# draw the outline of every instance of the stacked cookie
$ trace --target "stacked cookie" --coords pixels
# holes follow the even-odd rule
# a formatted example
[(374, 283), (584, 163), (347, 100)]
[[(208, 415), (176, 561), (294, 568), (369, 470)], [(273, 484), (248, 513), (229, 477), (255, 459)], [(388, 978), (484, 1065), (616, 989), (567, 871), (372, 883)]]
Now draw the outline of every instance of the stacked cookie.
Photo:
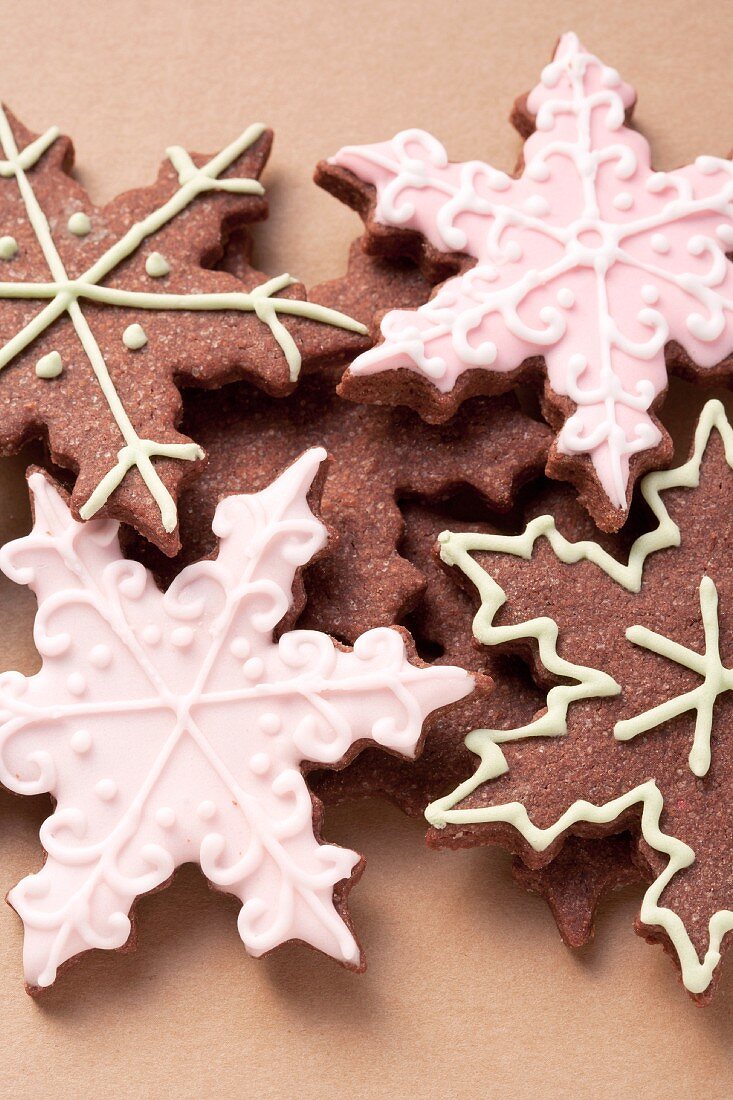
[(670, 371), (707, 384), (730, 375), (733, 332), (733, 166), (712, 156), (670, 173), (652, 171), (647, 143), (629, 124), (635, 92), (569, 34), (513, 117), (525, 149), (514, 177), (478, 161), (455, 164), (432, 135), (411, 129), (380, 145), (346, 147), (316, 170), (318, 182), (362, 213), (366, 233), (353, 245), (346, 274), (309, 294), (287, 275), (271, 278), (252, 269), (246, 224), (267, 214), (259, 177), (271, 146), (268, 131), (255, 125), (216, 157), (195, 157), (174, 146), (155, 184), (95, 210), (70, 175), (71, 145), (53, 129), (38, 139), (0, 113), (2, 242), (0, 297), (0, 442), (8, 453), (36, 435), (46, 443), (42, 468), (29, 470), (33, 531), (0, 551), (2, 570), (37, 596), (36, 640), (44, 665), (34, 678), (7, 672), (0, 683), (0, 781), (19, 794), (50, 792), (57, 806), (40, 831), (47, 861), (8, 895), (25, 925), (25, 979), (31, 993), (53, 983), (60, 968), (90, 947), (118, 948), (132, 940), (136, 897), (165, 885), (181, 862), (197, 861), (213, 886), (240, 898), (239, 934), (252, 955), (297, 938), (357, 970), (364, 965), (346, 902), (363, 864), (357, 854), (321, 841), (322, 804), (376, 794), (429, 821), (428, 842), (438, 848), (498, 844), (513, 852), (518, 881), (548, 898), (564, 939), (574, 947), (591, 937), (596, 904), (606, 889), (640, 878), (648, 883), (637, 928), (670, 952), (691, 995), (709, 1000), (733, 916), (725, 860), (728, 752), (722, 730), (731, 689), (726, 529), (733, 433), (719, 402), (704, 407), (689, 462), (667, 472), (673, 445), (658, 416)]

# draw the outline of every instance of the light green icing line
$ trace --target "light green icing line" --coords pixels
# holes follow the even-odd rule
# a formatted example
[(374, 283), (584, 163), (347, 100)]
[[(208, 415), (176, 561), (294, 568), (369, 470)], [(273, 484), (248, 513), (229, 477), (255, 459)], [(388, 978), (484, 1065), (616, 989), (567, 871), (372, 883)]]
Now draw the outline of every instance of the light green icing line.
[(122, 338), (123, 342), (128, 349), (133, 350), (139, 350), (147, 344), (148, 340), (147, 336), (141, 325), (134, 323), (127, 327), (124, 331)]
[(63, 367), (61, 356), (57, 351), (52, 351), (39, 359), (36, 365), (35, 370), (37, 377), (44, 379), (53, 379), (57, 377), (62, 373)]
[[(705, 991), (720, 959), (721, 940), (733, 929), (733, 910), (718, 910), (708, 922), (709, 947), (701, 960), (679, 915), (658, 903), (665, 889), (677, 873), (694, 862), (695, 853), (686, 843), (660, 830), (663, 796), (652, 780), (601, 806), (579, 799), (551, 826), (543, 830), (532, 822), (525, 807), (517, 802), (491, 807), (455, 808), (479, 787), (509, 770), (501, 745), (530, 736), (554, 736), (566, 733), (567, 708), (571, 700), (618, 693), (618, 685), (603, 673), (567, 662), (557, 654), (558, 626), (551, 618), (541, 618), (508, 627), (493, 626), (493, 619), (506, 600), (505, 593), (470, 555), (477, 552), (507, 553), (530, 560), (537, 540), (545, 536), (559, 560), (569, 565), (586, 559), (601, 568), (610, 578), (632, 592), (639, 592), (646, 558), (655, 552), (680, 545), (682, 533), (665, 508), (661, 494), (672, 488), (694, 488), (699, 485), (701, 462), (713, 429), (720, 433), (729, 467), (733, 468), (733, 431), (720, 401), (707, 402), (698, 421), (692, 457), (678, 469), (651, 473), (641, 482), (641, 491), (657, 521), (657, 527), (636, 540), (624, 565), (590, 540), (571, 544), (557, 529), (553, 517), (545, 516), (532, 521), (521, 536), (444, 532), (440, 537), (442, 560), (461, 569), (476, 586), (482, 601), (473, 626), (475, 637), (487, 646), (521, 638), (537, 638), (544, 667), (553, 673), (575, 679), (575, 685), (553, 687), (547, 697), (547, 713), (528, 725), (507, 731), (484, 729), (472, 731), (464, 743), (480, 760), (474, 775), (450, 794), (430, 804), (424, 814), (433, 827), (490, 822), (507, 822), (515, 827), (535, 851), (543, 851), (573, 825), (582, 822), (597, 824), (613, 822), (630, 807), (641, 805), (641, 831), (649, 846), (670, 858), (665, 869), (646, 891), (641, 908), (641, 922), (663, 928), (678, 954), (684, 984), (693, 994)], [(686, 702), (675, 713), (697, 708), (698, 719), (690, 762), (702, 766), (709, 748), (708, 715), (720, 690), (733, 690), (733, 673), (720, 663), (717, 639), (717, 593), (711, 580), (704, 577), (699, 590), (705, 631), (705, 654), (697, 654), (636, 625), (626, 633), (630, 640), (687, 665), (705, 679), (701, 688), (680, 698)], [(630, 722), (648, 720), (652, 711)], [(680, 707), (680, 699), (663, 706)], [(630, 727), (620, 722), (622, 736)]]
[(703, 576), (700, 586), (700, 604), (705, 636), (705, 652), (700, 654), (641, 626), (632, 626), (625, 632), (628, 640), (687, 668), (703, 677), (703, 683), (693, 690), (665, 702), (631, 719), (618, 722), (614, 729), (614, 736), (620, 740), (627, 741), (690, 710), (697, 712), (693, 745), (689, 755), (690, 770), (700, 778), (708, 772), (711, 761), (711, 739), (714, 705), (718, 696), (723, 692), (733, 690), (733, 671), (722, 664), (719, 648), (718, 593), (712, 577)]
[(81, 237), (87, 236), (91, 231), (91, 222), (87, 214), (82, 211), (77, 211), (71, 215), (68, 220), (67, 227), (70, 232), (75, 235)]
[(54, 243), (49, 226), (26, 173), (60, 134), (53, 127), (20, 153), (4, 111), (0, 107), (0, 141), (5, 159), (0, 162), (0, 176), (16, 179), (31, 224), (51, 272), (52, 281), (45, 283), (0, 282), (0, 298), (48, 300), (48, 304), (0, 349), (0, 369), (4, 368), (63, 314), (68, 313), (125, 443), (114, 464), (79, 511), (82, 518), (89, 519), (103, 506), (131, 468), (136, 467), (159, 508), (164, 529), (171, 533), (177, 524), (177, 509), (156, 471), (152, 459), (160, 457), (189, 461), (204, 457), (197, 444), (161, 444), (138, 436), (116, 391), (100, 349), (79, 303), (83, 298), (118, 306), (155, 310), (236, 310), (255, 313), (270, 329), (286, 357), (292, 382), (298, 379), (301, 363), (300, 352), (279, 318), (279, 313), (298, 316), (366, 335), (366, 327), (338, 311), (312, 303), (274, 297), (275, 292), (295, 281), (285, 274), (247, 292), (227, 294), (157, 295), (98, 286), (109, 273), (137, 250), (144, 240), (170, 222), (198, 196), (211, 191), (263, 195), (263, 186), (254, 179), (217, 177), (264, 133), (264, 124), (254, 124), (203, 166), (197, 167), (188, 153), (176, 145), (166, 151), (178, 175), (180, 188), (160, 207), (134, 225), (77, 279), (69, 278)]
[(0, 282), (0, 298), (50, 300), (48, 305), (0, 350), (0, 370), (23, 350), (67, 309), (71, 312), (69, 302), (84, 299), (114, 306), (155, 311), (168, 310), (217, 312), (222, 311), (237, 311), (256, 314), (270, 329), (282, 350), (289, 368), (290, 381), (298, 380), (302, 361), (301, 353), (291, 335), (279, 319), (280, 314), (297, 316), (365, 335), (368, 331), (365, 326), (337, 310), (312, 302), (273, 296), (280, 290), (298, 281), (287, 273), (273, 278), (247, 292), (171, 294), (134, 291), (95, 285), (82, 276), (78, 279), (35, 284)]
[(2, 236), (0, 239), (0, 259), (8, 261), (7, 260), (14, 258), (18, 251), (18, 244), (15, 238), (11, 236)]
[(170, 264), (160, 252), (154, 251), (147, 257), (145, 265), (146, 273), (153, 278), (160, 278), (166, 276), (170, 271)]
[[(19, 170), (24, 172), (34, 166), (40, 158), (57, 139), (60, 135), (59, 127), (53, 126), (27, 146), (22, 152), (18, 152), (14, 140), (12, 142), (12, 152), (9, 160), (0, 160), (0, 178), (11, 178), (16, 175)], [(9, 154), (4, 150), (6, 157)]]

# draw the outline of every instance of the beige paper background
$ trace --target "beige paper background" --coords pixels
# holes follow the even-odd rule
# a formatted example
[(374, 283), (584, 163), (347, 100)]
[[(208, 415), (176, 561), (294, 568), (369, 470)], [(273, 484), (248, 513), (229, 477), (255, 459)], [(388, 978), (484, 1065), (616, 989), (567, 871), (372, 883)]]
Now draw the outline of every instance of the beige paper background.
[[(368, 868), (353, 896), (353, 913), (370, 965), (364, 977), (352, 976), (324, 957), (288, 946), (260, 963), (246, 957), (236, 933), (234, 904), (209, 893), (197, 871), (187, 867), (170, 890), (141, 902), (138, 953), (89, 955), (37, 1004), (22, 991), (20, 922), (8, 907), (0, 907), (0, 1092), (21, 1097), (203, 1096), (242, 1097), (400, 1096), (434, 1100), (450, 1097), (671, 1097), (732, 1095), (733, 981), (729, 973), (712, 1008), (698, 1011), (681, 990), (671, 964), (630, 930), (640, 891), (626, 890), (602, 910), (595, 945), (576, 955), (563, 948), (544, 903), (514, 886), (503, 852), (479, 851), (439, 856), (426, 851), (420, 826), (376, 802), (327, 814), (326, 836), (367, 854)], [(213, 152), (251, 121), (263, 119), (277, 130), (275, 153), (265, 179), (272, 201), (271, 221), (256, 230), (259, 265), (273, 272), (290, 269), (308, 282), (340, 272), (358, 220), (309, 182), (315, 161), (347, 142), (376, 140), (413, 124), (442, 135), (455, 159), (482, 156), (510, 169), (520, 146), (506, 119), (514, 95), (531, 87), (559, 32), (571, 28), (640, 89), (637, 120), (655, 145), (657, 167), (669, 168), (702, 152), (725, 155), (733, 144), (732, 7), (717, 0), (668, 0), (664, 3), (519, 3), (515, 0), (371, 0), (367, 2), (133, 2), (0, 0), (0, 92), (27, 124), (38, 131), (55, 122), (74, 137), (81, 177), (97, 202), (152, 178), (167, 143)], [(0, 793), (0, 891), (40, 863), (37, 832), (46, 804)], [(4, 581), (0, 587), (0, 668), (35, 669), (29, 595)], [(20, 459), (0, 463), (0, 540), (22, 533), (27, 520)]]

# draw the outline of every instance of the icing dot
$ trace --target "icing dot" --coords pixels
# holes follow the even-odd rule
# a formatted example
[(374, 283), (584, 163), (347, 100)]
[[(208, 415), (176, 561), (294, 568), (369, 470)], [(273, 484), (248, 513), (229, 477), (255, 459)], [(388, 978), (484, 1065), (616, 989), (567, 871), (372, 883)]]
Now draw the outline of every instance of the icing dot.
[(216, 806), (211, 800), (204, 800), (199, 805), (196, 812), (198, 817), (203, 821), (211, 820), (216, 815)]
[(107, 668), (111, 662), (112, 658), (112, 652), (109, 646), (101, 644), (94, 647), (89, 654), (89, 660), (91, 664), (100, 669)]
[(669, 251), (671, 246), (667, 237), (661, 233), (656, 233), (651, 238), (650, 244), (654, 252), (661, 253), (665, 253)]
[(712, 175), (720, 169), (720, 163), (718, 158), (703, 155), (696, 158), (695, 166), (703, 175)]
[(644, 302), (650, 305), (656, 304), (659, 300), (660, 294), (658, 288), (652, 284), (645, 284), (641, 290), (641, 295)]
[(271, 759), (267, 753), (261, 752), (255, 754), (250, 758), (249, 765), (252, 772), (257, 775), (263, 775), (269, 770), (271, 763)]
[(163, 255), (157, 251), (150, 254), (146, 259), (145, 268), (147, 274), (154, 278), (158, 278), (166, 276), (170, 271), (170, 265)]
[(480, 273), (476, 269), (476, 276), (481, 282), (490, 283), (495, 282), (499, 276), (498, 270), (492, 266), (481, 266)]
[(175, 629), (171, 635), (171, 643), (178, 648), (187, 648), (193, 643), (194, 637), (194, 632), (192, 628), (188, 626), (182, 626)]
[(525, 200), (524, 207), (527, 213), (534, 216), (541, 217), (548, 214), (550, 210), (550, 204), (542, 195), (532, 195)]
[(666, 184), (666, 174), (662, 172), (654, 172), (647, 178), (645, 186), (648, 191), (655, 193), (659, 192), (665, 188)]
[(551, 62), (543, 68), (540, 79), (543, 85), (548, 88), (554, 88), (559, 81), (562, 71), (561, 65), (557, 62)]
[(575, 296), (569, 288), (562, 288), (558, 291), (557, 298), (558, 304), (565, 309), (569, 309), (573, 307), (575, 303)]
[(96, 784), (94, 789), (96, 794), (101, 800), (106, 802), (114, 799), (118, 792), (118, 787), (114, 780), (110, 778), (106, 778), (101, 780)]
[(242, 636), (237, 636), (232, 641), (229, 648), (231, 655), (240, 660), (244, 660), (249, 656), (251, 648), (248, 639)]
[(508, 262), (518, 262), (522, 257), (522, 251), (518, 242), (510, 242), (505, 249), (505, 257)]
[(585, 356), (579, 353), (576, 353), (571, 356), (568, 362), (569, 369), (578, 377), (587, 366), (587, 360)]
[(62, 373), (63, 367), (61, 356), (57, 351), (52, 351), (38, 360), (36, 364), (35, 371), (37, 377), (44, 379), (52, 379), (57, 377)]
[(543, 161), (539, 160), (535, 160), (526, 167), (526, 176), (536, 182), (544, 182), (548, 180), (550, 176), (550, 170), (547, 164)]
[(128, 349), (133, 350), (139, 350), (147, 344), (148, 339), (141, 325), (134, 323), (129, 326), (124, 330), (122, 338), (123, 342)]
[(613, 204), (616, 209), (622, 211), (629, 210), (633, 204), (633, 196), (630, 192), (622, 191), (615, 196), (613, 200)]
[(66, 682), (67, 689), (71, 695), (80, 696), (86, 691), (87, 684), (84, 676), (78, 672), (74, 672), (69, 675)]
[(715, 229), (716, 234), (723, 244), (730, 247), (733, 246), (733, 226), (721, 225)]
[(617, 87), (621, 82), (620, 75), (617, 70), (611, 67), (604, 67), (602, 74), (602, 82), (607, 87)]
[(10, 260), (18, 253), (18, 244), (15, 238), (11, 236), (2, 236), (0, 239), (0, 259), (5, 260)]
[(274, 712), (266, 712), (259, 716), (258, 723), (260, 728), (263, 733), (269, 736), (273, 736), (280, 731), (282, 724), (278, 715)]
[(88, 752), (92, 744), (92, 737), (88, 730), (84, 729), (80, 729), (75, 731), (70, 740), (70, 746), (75, 753), (82, 755)]
[(155, 646), (161, 641), (161, 629), (155, 624), (148, 624), (142, 631), (142, 638), (145, 643), (150, 646)]
[(175, 811), (169, 807), (160, 807), (155, 814), (155, 819), (158, 825), (169, 830), (174, 824), (176, 819)]
[(243, 667), (243, 674), (249, 679), (255, 681), (260, 679), (264, 671), (264, 661), (259, 657), (253, 657), (246, 661)]
[(505, 191), (510, 187), (512, 180), (506, 173), (495, 171), (490, 174), (489, 185), (493, 190), (500, 191)]
[(68, 230), (73, 234), (80, 237), (88, 235), (91, 230), (91, 222), (87, 214), (82, 211), (77, 211), (70, 216), (67, 225)]

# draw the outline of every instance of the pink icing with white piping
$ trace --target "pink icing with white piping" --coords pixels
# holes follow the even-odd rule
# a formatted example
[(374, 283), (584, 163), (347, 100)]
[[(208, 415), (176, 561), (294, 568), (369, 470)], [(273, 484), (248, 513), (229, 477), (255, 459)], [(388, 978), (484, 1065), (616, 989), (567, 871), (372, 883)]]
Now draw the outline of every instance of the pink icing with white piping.
[(52, 793), (57, 806), (39, 832), (47, 857), (42, 869), (21, 881), (8, 896), (25, 925), (24, 966), (28, 985), (49, 986), (62, 963), (85, 949), (122, 947), (131, 932), (129, 913), (136, 897), (163, 884), (182, 862), (198, 862), (212, 885), (240, 897), (239, 932), (249, 953), (258, 956), (289, 939), (300, 939), (354, 967), (361, 960), (358, 945), (334, 904), (334, 885), (350, 876), (360, 859), (355, 852), (315, 840), (311, 797), (300, 767), (302, 760), (335, 765), (357, 742), (368, 741), (413, 756), (426, 714), (469, 693), (473, 678), (457, 667), (418, 668), (409, 663), (402, 634), (386, 627), (365, 632), (348, 651), (317, 630), (290, 630), (274, 641), (272, 632), (291, 606), (295, 572), (326, 544), (326, 529), (310, 510), (306, 495), (326, 452), (314, 448), (259, 494), (227, 497), (217, 508), (213, 528), (219, 539), (218, 557), (187, 567), (164, 595), (141, 564), (121, 557), (115, 521), (76, 522), (56, 489), (38, 472), (29, 478), (36, 516), (32, 532), (0, 550), (0, 566), (13, 581), (32, 587), (39, 605), (33, 634), (44, 664), (32, 678), (11, 671), (0, 677), (0, 781), (18, 794)]
[(733, 249), (733, 166), (729, 160), (705, 156), (686, 167), (665, 173), (652, 171), (647, 140), (624, 124), (635, 90), (581, 46), (575, 34), (566, 34), (528, 99), (528, 108), (536, 117), (536, 130), (524, 145), (524, 171), (515, 179), (480, 161), (450, 163), (443, 145), (423, 130), (405, 130), (388, 143), (344, 148), (331, 160), (377, 188), (376, 220), (382, 224), (415, 229), (440, 251), (467, 253), (478, 261), (470, 271), (446, 281), (432, 299), (416, 311), (390, 311), (382, 321), (383, 342), (356, 359), (350, 370), (357, 376), (403, 367), (424, 376), (445, 394), (468, 369), (510, 372), (530, 356), (543, 355), (553, 392), (568, 397), (577, 408), (558, 434), (559, 452), (589, 454), (608, 498), (616, 508), (625, 506), (631, 454), (656, 446), (661, 436), (648, 411), (666, 385), (665, 344), (675, 339), (701, 368), (714, 366), (733, 351), (733, 268), (725, 253)]

